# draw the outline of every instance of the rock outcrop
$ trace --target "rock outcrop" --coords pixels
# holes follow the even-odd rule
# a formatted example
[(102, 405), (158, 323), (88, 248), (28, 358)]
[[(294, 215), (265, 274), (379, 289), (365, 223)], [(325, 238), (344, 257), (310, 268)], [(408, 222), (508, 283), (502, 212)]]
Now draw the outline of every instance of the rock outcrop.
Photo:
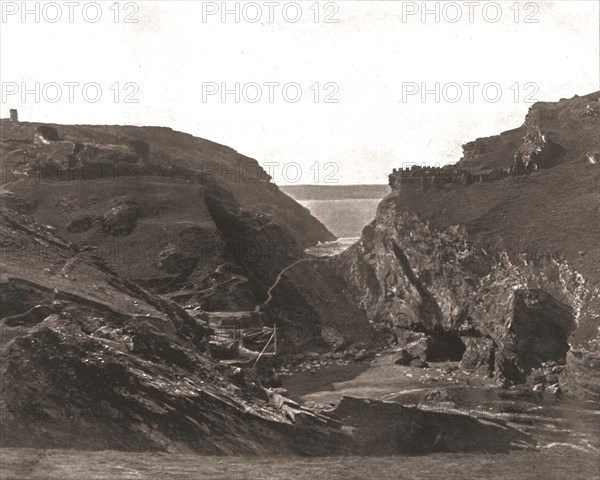
[[(359, 445), (358, 452), (369, 455), (392, 455), (400, 453), (408, 454), (449, 451), (458, 452), (472, 452), (483, 451), (488, 453), (506, 451), (516, 448), (525, 449), (534, 447), (531, 439), (526, 435), (508, 428), (505, 422), (496, 420), (483, 421), (460, 413), (437, 409), (428, 410), (421, 408), (403, 406), (397, 403), (344, 397), (333, 412), (336, 418), (349, 424), (354, 430), (353, 434)], [(495, 438), (494, 446), (489, 444), (489, 438)]]
[(375, 331), (369, 323), (365, 310), (357, 304), (346, 280), (339, 272), (335, 261), (327, 259), (309, 258), (297, 261), (282, 273), (270, 292), (271, 298), (261, 306), (261, 310), (271, 323), (276, 323), (283, 337), (282, 350), (286, 353), (298, 353), (309, 350), (320, 349), (333, 352), (353, 344), (365, 346), (374, 346), (378, 343)]
[(264, 300), (268, 288), (281, 270), (301, 257), (305, 248), (335, 238), (309, 211), (281, 192), (255, 160), (243, 156), (229, 148), (166, 128), (113, 126), (55, 126), (2, 120), (0, 124), (0, 145), (3, 156), (2, 203), (55, 228), (60, 236), (74, 243), (93, 246), (119, 274), (136, 281), (152, 291), (209, 310), (248, 310)]
[[(582, 114), (589, 102), (597, 102), (597, 94), (552, 103), (538, 103), (531, 108), (523, 127), (465, 145), (465, 157), (456, 165), (440, 169), (415, 167), (409, 171), (393, 172), (392, 180), (402, 179), (389, 196), (380, 203), (375, 221), (363, 229), (361, 240), (334, 260), (297, 265), (290, 269), (273, 294), (271, 315), (283, 324), (296, 325), (301, 333), (292, 336), (293, 329), (287, 329), (295, 351), (316, 346), (335, 350), (338, 344), (360, 341), (352, 334), (366, 319), (376, 332), (364, 338), (379, 338), (378, 333), (386, 333), (390, 342), (407, 347), (411, 331), (425, 336), (421, 355), (406, 354), (404, 362), (421, 361), (460, 360), (463, 368), (496, 378), (500, 384), (524, 383), (533, 370), (548, 362), (579, 364), (567, 352), (594, 339), (598, 334), (598, 304), (596, 260), (600, 260), (596, 208), (589, 197), (599, 179), (599, 171), (583, 157), (582, 152), (598, 149), (597, 117)], [(463, 172), (467, 162), (473, 164), (466, 182), (453, 182), (452, 171)], [(486, 172), (494, 159), (505, 174), (491, 180)], [(323, 326), (333, 327), (333, 341), (322, 342)], [(481, 182), (473, 184), (473, 175), (480, 175)], [(578, 235), (562, 234), (570, 229)]]
[(402, 338), (405, 331), (417, 331), (428, 336), (408, 346), (410, 357), (428, 361), (462, 360), (462, 367), (512, 383), (524, 383), (531, 371), (549, 361), (564, 363), (575, 334), (594, 325), (593, 311), (598, 301), (597, 290), (584, 284), (579, 274), (570, 271), (566, 265), (554, 260), (536, 263), (513, 264), (506, 256), (495, 257), (473, 247), (464, 230), (453, 228), (440, 232), (419, 221), (417, 216), (396, 212), (395, 199), (391, 198), (381, 205), (377, 220), (365, 230), (362, 240), (341, 256), (342, 269), (354, 296), (363, 307), (370, 321), (397, 338)]
[[(419, 453), (434, 451), (463, 451), (472, 447), (492, 452), (532, 447), (531, 438), (505, 425), (481, 422), (465, 414), (429, 411), (361, 400), (345, 401), (329, 412), (313, 411), (283, 396), (279, 391), (265, 389), (255, 371), (220, 364), (208, 355), (206, 319), (191, 318), (178, 304), (149, 292), (116, 273), (93, 250), (70, 245), (46, 228), (4, 207), (0, 211), (0, 231), (3, 243), (0, 315), (2, 334), (0, 349), (0, 377), (3, 419), (0, 425), (2, 447), (140, 450), (244, 455), (269, 454), (332, 455)], [(22, 255), (26, 251), (33, 251), (37, 245), (52, 247), (55, 255), (40, 257)], [(394, 439), (388, 439), (390, 424), (394, 429)], [(373, 421), (365, 423), (365, 411)], [(391, 423), (374, 422), (384, 417)]]
[(413, 165), (404, 169), (394, 169), (389, 176), (389, 184), (392, 189), (414, 191), (430, 191), (450, 190), (458, 186), (469, 186), (474, 184), (496, 182), (507, 178), (528, 175), (539, 170), (551, 168), (563, 163), (570, 156), (572, 160), (588, 158), (593, 165), (598, 141), (594, 137), (598, 119), (594, 112), (600, 110), (598, 93), (584, 96), (558, 102), (537, 102), (529, 111), (522, 126), (491, 137), (482, 138), (463, 144), (463, 157), (455, 164), (441, 167)]
[[(190, 316), (174, 302), (153, 294), (117, 274), (93, 250), (70, 245), (45, 228), (15, 212), (2, 208), (0, 212), (0, 229), (2, 240), (2, 275), (0, 282), (1, 367), (0, 372), (2, 418), (0, 433), (3, 447), (151, 450), (213, 454), (343, 454), (351, 450), (352, 440), (335, 421), (306, 409), (282, 408), (271, 401), (256, 373), (219, 364), (209, 356), (206, 322)], [(23, 255), (35, 251), (37, 244), (53, 248), (53, 256)]]
[(436, 171), (414, 169), (409, 178), (421, 176), (419, 188), (397, 188), (379, 206), (376, 219), (363, 229), (361, 240), (337, 258), (314, 258), (303, 253), (306, 247), (333, 237), (309, 212), (281, 193), (255, 161), (219, 145), (163, 128), (59, 126), (1, 122), (0, 148), (10, 162), (2, 181), (2, 272), (0, 280), (2, 343), (2, 398), (7, 420), (0, 425), (3, 446), (143, 449), (221, 454), (297, 453), (311, 455), (419, 453), (439, 451), (502, 451), (533, 446), (529, 437), (502, 422), (476, 419), (455, 411), (432, 412), (426, 408), (347, 398), (331, 408), (312, 410), (284, 397), (279, 376), (215, 361), (230, 356), (240, 345), (210, 345), (210, 326), (231, 318), (278, 327), (280, 352), (312, 361), (325, 356), (363, 362), (373, 358), (372, 350), (388, 341), (400, 354), (397, 362), (427, 368), (428, 362), (459, 361), (462, 369), (496, 379), (501, 386), (530, 382), (533, 394), (558, 399), (565, 392), (599, 399), (597, 370), (600, 348), (600, 298), (596, 268), (599, 257), (595, 196), (599, 170), (585, 155), (600, 150), (596, 133), (600, 117), (587, 113), (595, 95), (533, 106), (522, 128), (466, 146), (464, 162), (498, 158), (499, 178), (489, 179), (479, 173), (436, 179)]
[[(407, 330), (428, 335), (422, 342), (423, 360), (434, 360), (430, 345), (437, 344), (437, 358), (459, 359), (463, 368), (496, 377), (502, 384), (524, 383), (532, 372), (550, 361), (568, 365), (562, 377), (565, 385), (571, 382), (571, 390), (596, 394), (589, 366), (595, 363), (599, 330), (598, 262), (599, 258), (597, 207), (589, 203), (600, 173), (585, 158), (584, 152), (598, 150), (598, 118), (585, 114), (587, 104), (597, 105), (598, 93), (553, 103), (541, 102), (531, 108), (523, 127), (465, 145), (465, 157), (455, 166), (397, 171), (390, 176), (394, 192), (380, 203), (375, 221), (363, 229), (361, 240), (338, 258), (340, 269), (354, 297), (366, 313), (369, 321), (401, 343)], [(439, 172), (464, 172), (468, 162), (474, 175), (482, 175), (495, 162), (496, 167), (512, 169), (509, 174), (474, 186), (469, 182), (444, 182)], [(400, 360), (406, 362), (418, 356), (407, 354)], [(566, 231), (578, 232), (574, 235), (562, 234)]]

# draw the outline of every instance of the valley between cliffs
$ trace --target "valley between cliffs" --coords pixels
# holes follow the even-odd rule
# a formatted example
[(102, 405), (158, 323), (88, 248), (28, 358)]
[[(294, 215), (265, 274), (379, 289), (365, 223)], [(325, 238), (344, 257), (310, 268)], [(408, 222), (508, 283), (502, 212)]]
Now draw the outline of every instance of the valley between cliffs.
[[(375, 220), (363, 229), (360, 241), (338, 256), (318, 257), (305, 253), (306, 248), (335, 239), (326, 227), (295, 201), (283, 194), (254, 160), (209, 141), (158, 127), (74, 126), (0, 121), (0, 141), (3, 163), (1, 199), (2, 259), (1, 280), (3, 447), (142, 450), (230, 455), (384, 455), (441, 452), (504, 452), (541, 448), (534, 432), (508, 419), (465, 411), (454, 386), (420, 389), (417, 396), (386, 398), (346, 395), (328, 404), (307, 404), (289, 397), (285, 375), (347, 365), (384, 365), (385, 372), (425, 376), (436, 364), (467, 390), (473, 383), (505, 401), (527, 401), (532, 409), (541, 401), (600, 402), (600, 296), (598, 288), (598, 136), (600, 108), (597, 94), (532, 105), (522, 127), (465, 145), (463, 159), (451, 166), (394, 171), (390, 176), (391, 194), (380, 203)], [(257, 353), (269, 344), (219, 340), (217, 332), (227, 324), (278, 333), (277, 352), (258, 360)]]

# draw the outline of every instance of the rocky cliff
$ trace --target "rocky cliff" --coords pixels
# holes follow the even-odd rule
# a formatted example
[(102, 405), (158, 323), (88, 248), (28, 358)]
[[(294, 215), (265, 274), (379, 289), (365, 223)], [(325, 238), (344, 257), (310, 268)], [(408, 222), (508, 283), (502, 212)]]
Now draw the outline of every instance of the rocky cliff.
[[(73, 245), (57, 237), (51, 229), (8, 209), (0, 208), (0, 232), (2, 240), (0, 372), (1, 447), (187, 452), (246, 455), (273, 454), (329, 455), (421, 453), (436, 451), (504, 451), (533, 447), (531, 438), (501, 421), (482, 421), (460, 412), (430, 412), (425, 409), (349, 398), (326, 412), (316, 412), (261, 386), (261, 378), (255, 371), (220, 363), (208, 355), (205, 319), (192, 317), (176, 303), (147, 291), (114, 271), (93, 249)], [(363, 422), (365, 407), (374, 418), (387, 417), (386, 424)], [(39, 254), (51, 250), (53, 255)]]
[[(349, 441), (334, 422), (268, 395), (255, 371), (225, 366), (211, 358), (208, 342), (208, 311), (249, 311), (262, 302), (279, 272), (303, 255), (303, 248), (334, 237), (304, 208), (279, 191), (256, 162), (228, 148), (165, 128), (62, 126), (1, 121), (2, 178), (0, 315), (2, 370), (2, 446), (92, 448), (190, 450), (212, 453), (330, 453), (343, 451)], [(335, 441), (320, 441), (316, 451), (313, 443), (324, 434)]]
[(320, 241), (333, 240), (333, 235), (303, 207), (281, 192), (257, 162), (227, 147), (166, 128), (114, 126), (66, 126), (18, 123), (2, 120), (0, 124), (0, 146), (3, 159), (3, 189), (1, 198), (4, 205), (54, 227), (58, 235), (73, 243), (94, 246), (117, 272), (151, 290), (207, 310), (249, 310), (262, 301), (277, 273), (302, 255), (303, 249)]
[(432, 358), (462, 359), (463, 367), (497, 377), (503, 384), (522, 383), (547, 365), (559, 364), (555, 372), (564, 372), (562, 382), (576, 392), (598, 397), (597, 376), (590, 371), (598, 366), (598, 343), (600, 332), (600, 303), (598, 290), (600, 251), (598, 220), (598, 185), (599, 115), (598, 93), (553, 103), (541, 102), (532, 106), (522, 127), (504, 134), (466, 144), (464, 159), (451, 169), (461, 170), (466, 162), (481, 162), (480, 171), (492, 163), (517, 172), (480, 183), (443, 182), (436, 188), (409, 188), (394, 181), (394, 192), (380, 204), (375, 221), (364, 229), (361, 240), (339, 258), (341, 272), (372, 324), (388, 330), (401, 341), (408, 330), (427, 334), (425, 347)]
[(530, 438), (502, 422), (479, 421), (459, 413), (431, 414), (420, 408), (350, 398), (322, 411), (306, 408), (263, 386), (265, 378), (254, 370), (218, 362), (209, 354), (207, 321), (211, 315), (225, 318), (233, 312), (252, 319), (257, 316), (281, 332), (280, 352), (291, 355), (309, 350), (356, 352), (356, 362), (370, 358), (365, 348), (381, 347), (385, 340), (420, 361), (460, 360), (463, 370), (498, 379), (502, 386), (526, 382), (599, 399), (600, 319), (598, 217), (598, 93), (568, 100), (533, 105), (524, 125), (500, 139), (489, 138), (466, 145), (464, 161), (496, 162), (513, 173), (479, 181), (423, 181), (420, 188), (405, 188), (401, 181), (379, 206), (376, 219), (364, 229), (360, 241), (337, 258), (313, 258), (304, 253), (305, 246), (333, 238), (308, 212), (278, 190), (254, 161), (220, 145), (162, 128), (62, 126), (1, 122), (1, 146), (3, 155), (1, 301), (3, 446), (150, 449), (212, 453), (390, 454), (441, 451), (500, 451), (531, 446)]

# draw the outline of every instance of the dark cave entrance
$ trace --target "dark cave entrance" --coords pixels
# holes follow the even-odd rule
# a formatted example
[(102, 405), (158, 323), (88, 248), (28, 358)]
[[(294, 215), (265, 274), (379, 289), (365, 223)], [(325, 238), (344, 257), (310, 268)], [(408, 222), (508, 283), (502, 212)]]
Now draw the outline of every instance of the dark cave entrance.
[(429, 349), (428, 350), (427, 360), (435, 362), (452, 361), (461, 361), (466, 350), (466, 346), (459, 335), (455, 332), (445, 330), (442, 326), (437, 326), (434, 330), (433, 340)]

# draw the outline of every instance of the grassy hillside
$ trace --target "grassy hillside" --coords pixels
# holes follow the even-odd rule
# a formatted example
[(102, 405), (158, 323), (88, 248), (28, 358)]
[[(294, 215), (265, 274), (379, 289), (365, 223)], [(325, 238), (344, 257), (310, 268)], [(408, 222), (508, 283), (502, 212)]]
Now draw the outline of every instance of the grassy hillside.
[(278, 272), (301, 255), (304, 248), (335, 238), (308, 210), (280, 191), (256, 161), (221, 145), (167, 128), (118, 126), (47, 125), (0, 120), (0, 148), (3, 186), (0, 198), (3, 204), (54, 228), (61, 237), (75, 244), (93, 245), (115, 270), (157, 292), (172, 294), (182, 302), (196, 303), (208, 310), (249, 310), (259, 303)]
[[(103, 145), (124, 145), (130, 142), (147, 142), (150, 151), (147, 163), (166, 169), (190, 169), (188, 180), (198, 177), (204, 181), (217, 183), (233, 194), (247, 211), (272, 215), (276, 222), (289, 228), (301, 244), (308, 246), (320, 240), (331, 240), (332, 236), (318, 221), (310, 216), (309, 212), (281, 192), (255, 160), (240, 154), (231, 148), (200, 138), (164, 127), (149, 127), (90, 125), (64, 125), (42, 124), (56, 129), (63, 140)], [(3, 183), (14, 178), (8, 172), (18, 169), (29, 160), (28, 146), (32, 143), (38, 123), (24, 123), (14, 124), (5, 119), (0, 121), (0, 149), (3, 165)], [(97, 173), (93, 169), (88, 172), (87, 186), (96, 179)], [(134, 169), (130, 177), (140, 177)]]

